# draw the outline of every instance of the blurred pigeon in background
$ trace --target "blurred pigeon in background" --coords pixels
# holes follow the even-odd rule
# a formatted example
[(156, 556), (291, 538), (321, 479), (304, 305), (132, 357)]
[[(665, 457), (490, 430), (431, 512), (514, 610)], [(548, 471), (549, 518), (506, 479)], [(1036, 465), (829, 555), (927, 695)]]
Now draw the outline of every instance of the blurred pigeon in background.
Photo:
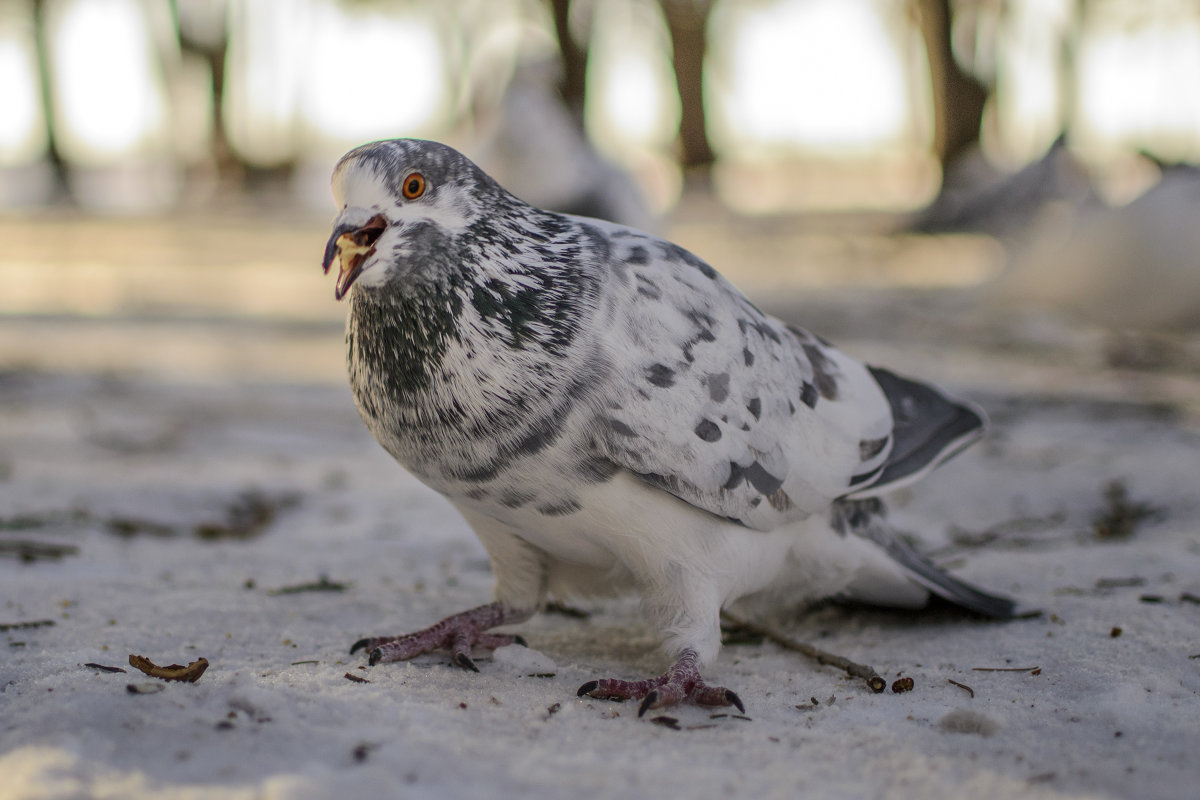
[(1200, 213), (1200, 168), (1181, 166), (1164, 169), (1161, 180), (1128, 204), (1111, 208), (1097, 204), (1073, 216), (1068, 225), (1045, 231), (1017, 253), (1009, 270), (989, 289), (993, 297), (1017, 306), (1033, 304), (1054, 309), (1109, 330), (1181, 330), (1200, 326), (1200, 230), (1193, 222)]
[(473, 138), (479, 143), (471, 149), (475, 160), (503, 186), (526, 202), (551, 210), (607, 220), (644, 229), (651, 228), (655, 222), (640, 188), (631, 176), (601, 154), (588, 139), (582, 126), (558, 94), (559, 67), (556, 61), (530, 61), (517, 65), (498, 102), (478, 99), (474, 116), (479, 127)]
[(962, 155), (946, 173), (941, 192), (933, 204), (919, 213), (909, 228), (918, 233), (979, 233), (991, 235), (1010, 245), (1024, 239), (1050, 205), (1065, 205), (1073, 209), (1100, 205), (1087, 169), (1068, 149), (1065, 137), (1059, 136), (1042, 157), (1016, 172), (1006, 175), (998, 172), (977, 149)]
[(930, 386), (854, 361), (818, 337), (762, 313), (704, 261), (673, 243), (621, 225), (544, 211), (521, 202), (456, 150), (430, 141), (395, 140), (367, 144), (343, 156), (332, 176), (338, 215), (324, 255), (324, 269), (336, 272), (336, 298), (349, 297), (347, 336), (350, 381), (360, 413), (377, 440), (409, 471), (448, 498), (472, 526), (489, 553), (496, 580), (495, 601), (411, 634), (368, 638), (355, 643), (375, 665), (446, 647), (460, 666), (473, 669), (471, 647), (492, 648), (518, 640), (490, 629), (528, 619), (551, 599), (636, 592), (675, 663), (662, 675), (643, 681), (604, 679), (585, 682), (579, 694), (642, 701), (641, 710), (684, 701), (743, 707), (734, 691), (705, 684), (699, 673), (720, 647), (719, 612), (741, 598), (795, 605), (834, 596), (915, 609), (933, 593), (972, 611), (1000, 618), (1011, 617), (1014, 605), (945, 574), (893, 536), (877, 495), (916, 480), (983, 434), (982, 413)]

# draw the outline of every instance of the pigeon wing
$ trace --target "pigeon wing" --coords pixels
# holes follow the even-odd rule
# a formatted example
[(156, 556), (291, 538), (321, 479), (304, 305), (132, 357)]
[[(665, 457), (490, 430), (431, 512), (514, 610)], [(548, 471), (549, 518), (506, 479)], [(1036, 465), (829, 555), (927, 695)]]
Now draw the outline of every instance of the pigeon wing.
[(868, 367), (872, 376), (884, 391), (892, 411), (893, 423), (893, 447), (877, 476), (865, 488), (852, 492), (855, 498), (871, 497), (911, 484), (980, 438), (986, 430), (986, 419), (982, 410), (968, 403), (950, 398), (933, 386), (906, 378), (881, 368)]
[(770, 530), (790, 520), (826, 510), (832, 500), (866, 486), (879, 477), (893, 448), (892, 410), (887, 397), (868, 369), (810, 333), (765, 315), (704, 261), (674, 244), (624, 228), (588, 220), (592, 235), (606, 240), (612, 269), (600, 297), (601, 347), (614, 369), (595, 423), (595, 442), (601, 456), (697, 507), (755, 529)]

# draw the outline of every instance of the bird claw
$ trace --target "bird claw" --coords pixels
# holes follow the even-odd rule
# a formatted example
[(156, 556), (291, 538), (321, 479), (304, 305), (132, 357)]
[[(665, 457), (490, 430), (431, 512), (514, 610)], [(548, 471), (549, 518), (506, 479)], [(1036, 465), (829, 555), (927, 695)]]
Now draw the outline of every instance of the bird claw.
[(697, 665), (697, 657), (694, 651), (686, 650), (675, 664), (661, 676), (641, 681), (629, 681), (610, 679), (592, 680), (582, 685), (577, 692), (579, 697), (588, 696), (600, 699), (620, 700), (641, 699), (637, 716), (642, 717), (648, 710), (686, 702), (704, 706), (733, 706), (745, 714), (745, 706), (736, 693), (723, 687), (706, 685), (700, 677)]
[(486, 633), (487, 629), (504, 623), (508, 611), (495, 603), (448, 617), (428, 628), (402, 636), (370, 637), (358, 640), (351, 647), (350, 654), (364, 649), (368, 651), (368, 663), (371, 667), (381, 663), (405, 660), (436, 650), (447, 649), (451, 651), (452, 663), (464, 669), (480, 672), (470, 655), (474, 647), (493, 649), (513, 643), (525, 644), (524, 639), (515, 635)]

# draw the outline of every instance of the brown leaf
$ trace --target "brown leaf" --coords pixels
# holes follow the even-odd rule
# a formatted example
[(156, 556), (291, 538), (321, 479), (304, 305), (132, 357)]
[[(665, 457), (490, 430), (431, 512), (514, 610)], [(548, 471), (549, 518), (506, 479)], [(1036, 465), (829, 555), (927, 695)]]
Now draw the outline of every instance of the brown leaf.
[(198, 680), (208, 667), (209, 663), (204, 657), (185, 666), (177, 664), (161, 667), (156, 665), (144, 656), (130, 654), (129, 659), (130, 665), (148, 675), (165, 680), (176, 681), (194, 682)]

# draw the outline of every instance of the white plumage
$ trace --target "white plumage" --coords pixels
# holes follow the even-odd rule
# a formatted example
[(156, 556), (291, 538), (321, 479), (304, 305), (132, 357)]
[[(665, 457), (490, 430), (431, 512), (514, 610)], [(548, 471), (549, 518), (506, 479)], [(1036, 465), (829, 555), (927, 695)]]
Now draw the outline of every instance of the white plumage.
[(488, 628), (525, 619), (552, 598), (633, 590), (677, 661), (671, 671), (650, 681), (594, 681), (580, 690), (601, 696), (644, 697), (642, 709), (687, 699), (702, 703), (742, 705), (729, 690), (705, 686), (697, 671), (719, 648), (719, 611), (740, 597), (769, 597), (797, 603), (838, 595), (910, 607), (923, 603), (929, 590), (983, 614), (1007, 616), (1013, 605), (948, 577), (890, 535), (874, 495), (917, 478), (981, 435), (982, 414), (926, 385), (856, 362), (816, 336), (763, 314), (705, 262), (674, 244), (619, 225), (541, 211), (516, 200), (455, 150), (430, 142), (399, 140), (365, 145), (340, 160), (333, 177), (340, 212), (325, 254), (325, 268), (339, 264), (338, 295), (349, 292), (348, 346), (351, 382), (362, 417), (383, 446), (409, 470), (444, 495), (463, 513), (489, 552), (497, 581), (496, 601), (414, 634), (363, 640), (374, 664), (448, 646), (459, 664), (470, 667), (469, 648), (505, 642)]

